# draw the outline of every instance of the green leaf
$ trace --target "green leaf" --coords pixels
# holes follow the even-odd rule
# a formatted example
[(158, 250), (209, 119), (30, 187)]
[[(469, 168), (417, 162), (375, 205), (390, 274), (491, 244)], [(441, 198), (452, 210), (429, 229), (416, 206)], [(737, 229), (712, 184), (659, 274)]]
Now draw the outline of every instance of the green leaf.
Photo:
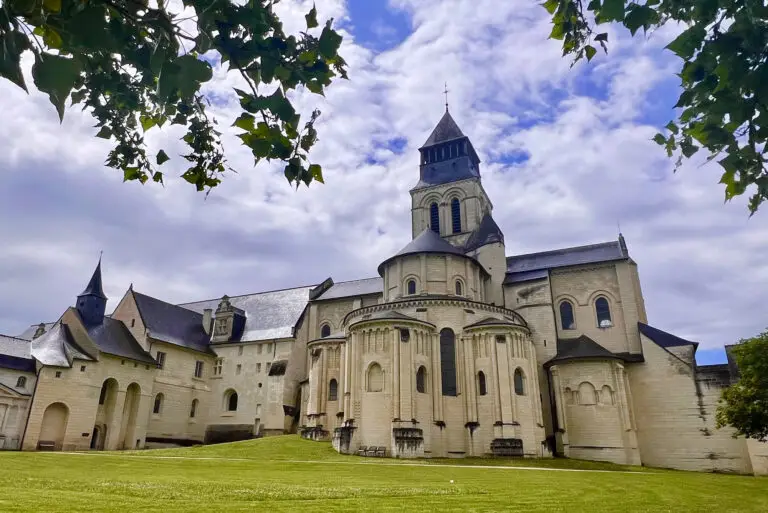
[(25, 35), (17, 32), (6, 32), (0, 29), (0, 76), (9, 80), (26, 91), (28, 91), (20, 65), (20, 61), (21, 53), (29, 43)]
[(321, 166), (317, 164), (311, 164), (308, 170), (311, 177), (315, 180), (321, 183), (324, 183)]
[(559, 5), (559, 0), (548, 0), (542, 4), (541, 5), (546, 9), (549, 14), (554, 14), (554, 13)]
[(549, 38), (557, 40), (562, 40), (564, 36), (564, 28), (562, 23), (555, 23), (552, 28)]
[(651, 26), (659, 22), (659, 16), (657, 11), (649, 7), (636, 4), (632, 4), (631, 9), (627, 14), (624, 20), (624, 25), (629, 29), (631, 34), (635, 35), (636, 31), (641, 27), (646, 31)]
[(57, 13), (61, 11), (61, 0), (43, 0), (43, 6), (46, 11), (54, 13)]
[(686, 60), (692, 57), (701, 44), (706, 34), (706, 28), (701, 24), (695, 24), (682, 33), (665, 47), (680, 57)]
[(693, 144), (689, 141), (684, 141), (680, 142), (680, 147), (683, 154), (686, 158), (689, 158), (698, 151), (699, 147)]
[(74, 59), (48, 54), (43, 54), (36, 57), (32, 70), (33, 81), (40, 91), (47, 93), (52, 104), (56, 107), (60, 120), (63, 121), (65, 102), (80, 72), (80, 66)]
[(332, 20), (329, 20), (323, 30), (319, 39), (318, 47), (321, 55), (327, 59), (333, 58), (337, 56), (337, 53), (342, 41), (342, 36), (341, 36), (331, 28), (331, 24)]
[(601, 41), (603, 42), (607, 42), (608, 40), (608, 34), (606, 33), (599, 33), (601, 34), (597, 34), (594, 39), (599, 42)]
[(588, 11), (596, 12), (600, 10), (601, 4), (600, 0), (591, 0), (588, 5), (587, 8)]
[[(170, 159), (164, 150), (160, 150), (157, 154), (156, 157), (156, 161), (158, 165), (162, 165), (163, 164)], [(154, 180), (157, 181), (159, 180)]]
[(144, 115), (140, 116), (140, 121), (142, 128), (145, 132), (150, 129), (156, 125), (156, 122), (154, 118), (150, 116), (149, 116)]
[(584, 49), (588, 60), (589, 62), (596, 53), (596, 49), (590, 45), (586, 45)]
[(198, 59), (190, 54), (186, 54), (175, 60), (175, 62), (179, 67), (179, 71), (177, 77), (177, 85), (182, 97), (189, 97), (199, 90), (201, 83), (209, 81), (212, 77), (212, 69), (208, 63)]
[(669, 130), (674, 134), (678, 134), (679, 130), (676, 124), (672, 121), (671, 121), (664, 127), (667, 128)]
[(314, 28), (318, 26), (317, 15), (317, 11), (314, 3), (313, 6), (309, 13), (305, 15), (306, 24), (308, 29)]
[(233, 125), (246, 131), (250, 132), (254, 130), (254, 121), (255, 119), (253, 115), (245, 112), (241, 114), (233, 124)]
[(601, 22), (616, 21), (620, 22), (624, 20), (625, 10), (624, 0), (605, 0), (599, 14), (600, 14)]
[(656, 133), (652, 140), (658, 144), (661, 145), (665, 145), (667, 140), (666, 139), (661, 133)]
[(96, 135), (96, 137), (102, 138), (104, 139), (108, 139), (112, 136), (112, 132), (110, 128), (104, 125)]

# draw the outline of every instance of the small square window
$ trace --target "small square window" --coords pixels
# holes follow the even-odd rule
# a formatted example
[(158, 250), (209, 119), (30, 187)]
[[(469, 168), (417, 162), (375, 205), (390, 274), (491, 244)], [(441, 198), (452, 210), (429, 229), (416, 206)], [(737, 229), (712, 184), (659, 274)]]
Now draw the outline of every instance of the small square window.
[(258, 383), (258, 388), (262, 388), (262, 383)]
[(400, 338), (401, 342), (408, 342), (410, 338), (410, 333), (408, 329), (406, 328), (400, 328)]
[(86, 368), (85, 364), (84, 366), (83, 364), (80, 368), (81, 373), (82, 372), (85, 372)]
[(257, 363), (256, 366), (256, 371), (257, 373), (261, 373), (261, 368), (262, 364), (261, 363)]
[(257, 347), (257, 354), (262, 354), (262, 352), (263, 348), (261, 344), (260, 343)]
[(266, 365), (266, 372), (269, 373), (271, 367), (271, 363), (267, 362)]
[(196, 361), (194, 376), (196, 378), (201, 378), (203, 373), (203, 363), (205, 362), (200, 361)]
[(504, 343), (506, 342), (506, 338), (505, 335), (496, 335), (496, 342), (499, 343)]
[(236, 369), (236, 375), (240, 375), (241, 374), (241, 370), (242, 368), (241, 364), (237, 364)]
[(125, 360), (121, 360), (121, 365), (124, 365), (125, 364)]
[(55, 376), (56, 378), (60, 378), (62, 374), (62, 372), (60, 371), (56, 371)]
[(242, 356), (243, 354), (243, 346), (239, 346), (238, 349), (238, 356)]
[(165, 364), (166, 358), (166, 353), (161, 351), (158, 351), (156, 357), (157, 362), (160, 369), (163, 369)]
[(131, 327), (135, 327), (135, 318), (133, 319), (131, 319)]

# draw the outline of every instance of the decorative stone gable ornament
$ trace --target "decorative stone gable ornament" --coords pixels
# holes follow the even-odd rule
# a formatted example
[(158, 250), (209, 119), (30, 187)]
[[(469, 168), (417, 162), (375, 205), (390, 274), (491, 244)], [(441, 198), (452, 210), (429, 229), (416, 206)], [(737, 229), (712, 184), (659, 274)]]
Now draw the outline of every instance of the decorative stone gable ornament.
[(216, 311), (217, 314), (232, 311), (233, 309), (228, 296), (224, 295), (221, 299)]
[(33, 336), (33, 340), (37, 338), (45, 333), (45, 325), (44, 323), (40, 323), (37, 327), (37, 328)]
[(216, 310), (213, 325), (213, 331), (212, 342), (226, 342), (234, 339), (237, 340), (242, 335), (245, 322), (245, 312), (231, 304), (230, 299), (226, 294), (221, 299)]

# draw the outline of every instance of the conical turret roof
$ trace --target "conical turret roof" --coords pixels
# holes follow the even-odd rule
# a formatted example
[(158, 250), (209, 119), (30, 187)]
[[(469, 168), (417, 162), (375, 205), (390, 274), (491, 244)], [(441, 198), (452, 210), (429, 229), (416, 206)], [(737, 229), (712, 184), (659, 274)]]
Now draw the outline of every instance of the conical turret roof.
[(454, 139), (464, 137), (464, 135), (448, 111), (447, 109), (446, 111), (441, 119), (435, 127), (427, 140), (424, 144), (423, 147), (429, 146)]
[(89, 295), (107, 299), (103, 291), (102, 285), (101, 262), (100, 258), (97, 266), (88, 284), (83, 292), (78, 296), (85, 296)]
[(438, 254), (449, 254), (461, 256), (476, 261), (475, 259), (465, 254), (463, 250), (451, 244), (442, 238), (435, 232), (428, 227), (397, 253), (380, 264), (378, 268), (379, 274), (383, 276), (383, 270), (385, 265), (394, 259), (405, 256), (425, 253)]

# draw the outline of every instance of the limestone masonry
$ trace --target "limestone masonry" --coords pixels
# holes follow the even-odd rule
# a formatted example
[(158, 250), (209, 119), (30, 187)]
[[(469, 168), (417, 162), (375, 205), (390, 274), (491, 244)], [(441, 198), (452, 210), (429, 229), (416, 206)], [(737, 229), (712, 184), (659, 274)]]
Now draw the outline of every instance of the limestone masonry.
[(412, 242), (378, 266), (378, 278), (336, 283), (332, 279), (310, 286), (176, 305), (128, 289), (111, 315), (106, 315), (100, 262), (74, 307), (67, 308), (56, 322), (36, 325), (15, 337), (0, 335), (0, 449), (43, 450), (112, 450), (222, 442), (288, 432), (332, 444), (340, 452), (368, 456), (417, 457), (518, 456), (543, 459), (554, 455), (669, 468), (768, 474), (768, 445), (731, 436), (733, 431), (714, 427), (714, 414), (720, 391), (736, 378), (734, 365), (696, 366), (696, 344), (648, 325), (637, 267), (621, 234), (617, 241), (532, 254), (506, 256), (503, 233), (492, 217), (492, 203), (481, 183), (478, 155), (447, 111), (420, 151), (420, 176), (412, 195)]

